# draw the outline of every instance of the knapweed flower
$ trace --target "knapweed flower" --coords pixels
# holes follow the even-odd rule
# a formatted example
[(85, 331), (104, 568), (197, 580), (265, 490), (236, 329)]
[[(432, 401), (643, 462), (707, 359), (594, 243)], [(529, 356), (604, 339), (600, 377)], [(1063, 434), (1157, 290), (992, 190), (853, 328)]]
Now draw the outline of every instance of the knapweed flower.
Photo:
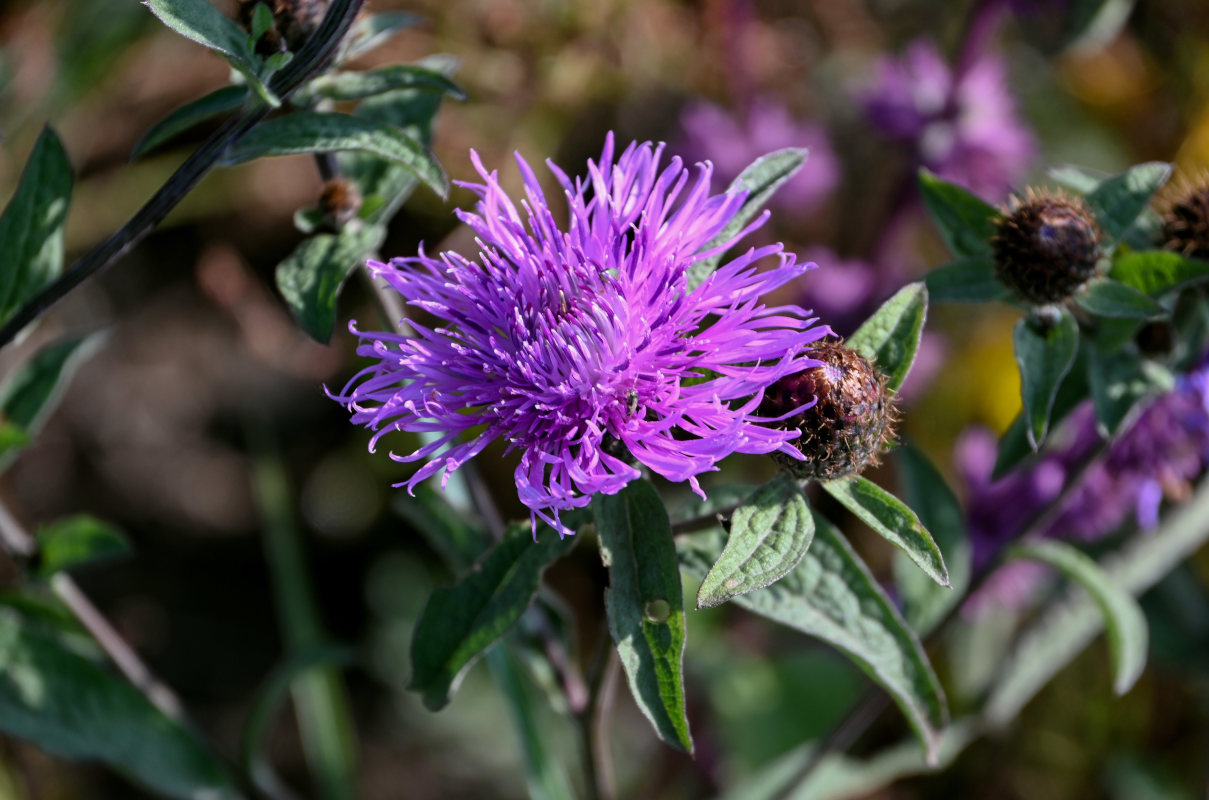
[[(1036, 533), (1036, 537), (1094, 541), (1118, 531), (1131, 521), (1144, 530), (1157, 526), (1162, 500), (1180, 501), (1191, 494), (1191, 483), (1209, 470), (1209, 359), (1192, 371), (1180, 377), (1174, 390), (1154, 400), (1138, 419), (1078, 481), (1078, 485), (1055, 518)], [(976, 568), (985, 565), (1041, 511), (1056, 500), (1085, 459), (1100, 443), (1089, 401), (1075, 410), (1051, 441), (1051, 445), (1035, 463), (993, 482), (990, 477), (996, 449), (988, 431), (969, 431), (959, 444), (957, 458), (969, 491), (967, 516)], [(998, 570), (977, 594), (970, 598), (968, 609), (975, 611), (991, 605), (1022, 606), (1047, 571), (1035, 564), (1013, 562)]]
[(810, 211), (826, 199), (838, 181), (840, 168), (825, 131), (817, 124), (795, 120), (784, 105), (766, 97), (756, 97), (741, 114), (735, 115), (716, 105), (703, 101), (690, 102), (683, 110), (680, 119), (681, 136), (674, 149), (689, 160), (710, 160), (715, 166), (717, 177), (729, 183), (750, 164), (764, 154), (788, 147), (809, 148), (810, 154), (802, 169), (781, 187), (771, 202), (780, 208), (797, 212)]
[[(472, 160), (483, 182), (462, 184), (480, 197), (475, 211), (457, 213), (477, 234), (478, 254), (473, 260), (452, 252), (368, 263), (373, 273), (432, 321), (410, 323), (416, 334), (360, 333), (359, 356), (375, 359), (334, 398), (350, 407), (353, 422), (375, 429), (370, 447), (390, 431), (429, 432), (434, 440), (396, 461), (427, 461), (405, 483), (409, 488), (443, 469), (445, 477), (498, 438), (521, 455), (514, 475), (520, 501), (563, 533), (558, 511), (586, 505), (594, 493), (614, 494), (639, 475), (638, 463), (671, 481), (687, 481), (700, 494), (697, 478), (731, 453), (781, 453), (797, 457), (796, 430), (782, 430), (756, 412), (766, 387), (781, 377), (817, 365), (807, 346), (830, 332), (797, 306), (765, 306), (759, 297), (810, 270), (778, 244), (752, 248), (717, 269), (698, 286), (689, 285), (689, 269), (705, 257), (722, 252), (763, 221), (763, 217), (729, 241), (710, 245), (743, 204), (744, 193), (710, 194), (711, 167), (707, 162), (690, 171), (676, 158), (660, 167), (663, 145), (631, 144), (615, 159), (611, 134), (598, 162), (588, 161), (588, 175), (573, 181), (549, 161), (570, 211), (566, 231), (560, 229), (533, 170), (518, 156), (526, 196), (517, 206), (472, 151)], [(769, 256), (774, 263), (762, 272), (756, 263)]]
[(992, 241), (996, 277), (1018, 297), (1036, 306), (1064, 302), (1096, 275), (1101, 252), (1098, 227), (1092, 214), (1079, 198), (1030, 192), (1023, 198), (1013, 198), (1009, 203), (1009, 213), (999, 220)]
[(998, 199), (1006, 195), (1012, 185), (1023, 176), (1037, 149), (1032, 133), (1017, 116), (1015, 102), (1008, 88), (1004, 64), (994, 53), (984, 52), (960, 75), (955, 76), (934, 44), (922, 39), (911, 44), (900, 58), (884, 57), (876, 67), (874, 80), (863, 97), (866, 116), (886, 136), (911, 145), (916, 161), (942, 177), (961, 184), (978, 194)]

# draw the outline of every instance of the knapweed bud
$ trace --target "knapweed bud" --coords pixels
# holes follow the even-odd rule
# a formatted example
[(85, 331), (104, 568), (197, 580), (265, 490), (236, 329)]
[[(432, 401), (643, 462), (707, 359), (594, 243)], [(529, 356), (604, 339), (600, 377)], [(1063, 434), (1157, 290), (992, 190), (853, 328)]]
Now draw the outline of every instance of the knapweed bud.
[(319, 199), (318, 208), (325, 226), (337, 231), (358, 213), (362, 204), (362, 197), (356, 185), (344, 178), (333, 178), (324, 183)]
[(1092, 215), (1078, 199), (1055, 195), (1035, 194), (1030, 192), (1023, 201), (1014, 197), (1009, 206), (1009, 214), (1001, 219), (992, 241), (996, 274), (1000, 281), (1022, 299), (1036, 306), (1064, 302), (1095, 275), (1101, 254), (1098, 229)]
[(779, 453), (775, 454), (777, 461), (797, 478), (826, 480), (859, 473), (866, 467), (877, 463), (880, 453), (893, 436), (895, 412), (884, 378), (865, 357), (837, 341), (829, 340), (812, 347), (810, 355), (825, 364), (780, 379), (766, 390), (759, 412), (764, 416), (779, 417), (818, 398), (814, 406), (780, 423), (787, 428), (799, 428), (801, 436), (792, 443), (806, 456), (804, 462)]
[(1163, 215), (1163, 231), (1164, 247), (1190, 257), (1209, 260), (1209, 185), (1204, 180), (1179, 194)]

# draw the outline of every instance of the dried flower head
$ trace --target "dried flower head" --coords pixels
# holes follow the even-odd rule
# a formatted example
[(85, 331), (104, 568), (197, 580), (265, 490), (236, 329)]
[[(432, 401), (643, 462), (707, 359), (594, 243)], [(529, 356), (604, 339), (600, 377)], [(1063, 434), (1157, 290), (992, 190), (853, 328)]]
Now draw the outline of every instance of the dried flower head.
[[(376, 430), (370, 446), (390, 431), (430, 432), (436, 440), (395, 460), (427, 462), (405, 483), (409, 488), (443, 469), (446, 476), (498, 438), (521, 455), (514, 476), (520, 498), (533, 514), (557, 526), (559, 510), (585, 506), (596, 492), (612, 494), (640, 475), (636, 462), (673, 481), (688, 481), (700, 495), (697, 477), (731, 453), (781, 453), (796, 459), (796, 430), (786, 430), (756, 414), (767, 385), (817, 364), (807, 346), (830, 332), (796, 306), (765, 306), (759, 297), (809, 270), (778, 244), (749, 249), (690, 289), (687, 271), (702, 258), (726, 250), (765, 218), (723, 244), (709, 246), (742, 206), (744, 193), (710, 194), (711, 165), (704, 163), (691, 172), (676, 158), (660, 168), (663, 145), (631, 144), (616, 159), (610, 134), (599, 162), (588, 162), (588, 176), (573, 181), (550, 163), (570, 210), (567, 230), (560, 230), (535, 174), (518, 155), (526, 199), (515, 205), (472, 151), (472, 160), (484, 183), (462, 184), (480, 197), (476, 212), (457, 212), (477, 235), (477, 261), (452, 252), (370, 263), (370, 270), (436, 323), (411, 322), (416, 334), (362, 333), (358, 354), (375, 360), (334, 397), (351, 408), (353, 421)], [(774, 256), (770, 269), (758, 270), (756, 261)]]
[(1203, 178), (1194, 182), (1185, 182), (1169, 202), (1162, 216), (1163, 222), (1162, 234), (1164, 247), (1189, 257), (1209, 260), (1209, 178)]
[(1009, 213), (1000, 220), (992, 241), (997, 278), (1021, 298), (1037, 306), (1065, 301), (1095, 275), (1101, 254), (1098, 230), (1094, 218), (1079, 199), (1055, 194), (1041, 194), (1030, 191), (1023, 200), (1014, 197), (1009, 206)]
[(885, 380), (868, 359), (837, 341), (829, 340), (811, 348), (811, 354), (822, 364), (780, 379), (766, 391), (761, 411), (771, 417), (782, 417), (818, 398), (815, 404), (788, 418), (785, 423), (801, 430), (797, 445), (805, 460), (785, 458), (781, 453), (774, 454), (779, 463), (800, 479), (826, 480), (859, 473), (868, 466), (877, 465), (880, 454), (892, 439), (895, 411)]

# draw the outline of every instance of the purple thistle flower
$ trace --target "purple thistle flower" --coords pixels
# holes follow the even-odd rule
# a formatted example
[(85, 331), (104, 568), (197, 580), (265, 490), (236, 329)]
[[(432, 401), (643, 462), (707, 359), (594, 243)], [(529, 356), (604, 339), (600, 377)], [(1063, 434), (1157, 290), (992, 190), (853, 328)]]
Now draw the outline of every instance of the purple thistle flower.
[(816, 124), (795, 120), (783, 105), (769, 98), (756, 97), (741, 118), (712, 103), (698, 101), (687, 104), (680, 117), (681, 137), (674, 149), (691, 160), (711, 160), (720, 179), (730, 182), (759, 157), (773, 151), (789, 147), (804, 147), (810, 150), (809, 158), (800, 171), (781, 187), (772, 202), (782, 209), (801, 212), (815, 208), (828, 196), (838, 181), (840, 168), (824, 129)]
[[(720, 267), (697, 288), (687, 286), (688, 269), (703, 258), (725, 250), (764, 221), (766, 214), (725, 244), (707, 246), (737, 214), (745, 194), (710, 195), (711, 165), (699, 164), (694, 174), (676, 158), (660, 169), (663, 145), (632, 144), (615, 160), (611, 133), (598, 163), (588, 162), (588, 176), (573, 181), (549, 161), (570, 209), (567, 231), (560, 230), (534, 173), (517, 155), (526, 193), (518, 208), (472, 150), (471, 158), (484, 183), (461, 183), (479, 196), (476, 212), (456, 212), (477, 233), (477, 261), (452, 252), (369, 263), (372, 273), (437, 322), (434, 327), (411, 321), (416, 334), (360, 333), (359, 355), (375, 359), (335, 397), (352, 411), (352, 421), (375, 430), (369, 448), (390, 431), (432, 432), (436, 439), (407, 455), (390, 454), (398, 462), (427, 461), (405, 484), (410, 488), (443, 469), (445, 477), (498, 438), (521, 455), (514, 476), (521, 502), (564, 534), (558, 511), (587, 505), (594, 493), (614, 494), (640, 474), (635, 461), (672, 481), (686, 481), (703, 497), (697, 478), (731, 453), (783, 453), (802, 458), (792, 442), (799, 432), (779, 430), (755, 414), (767, 386), (783, 376), (816, 366), (807, 345), (831, 332), (797, 306), (764, 306), (759, 297), (810, 270), (779, 244), (753, 248)], [(761, 272), (755, 262), (775, 255), (776, 266)]]
[(872, 124), (888, 137), (911, 144), (917, 161), (944, 178), (964, 185), (975, 193), (997, 199), (1003, 197), (1024, 174), (1036, 151), (1034, 136), (1017, 115), (1015, 102), (1008, 88), (1004, 64), (995, 54), (986, 51), (977, 56), (959, 76), (953, 73), (933, 43), (921, 39), (911, 44), (901, 58), (884, 58), (877, 64), (875, 81), (864, 97), (865, 112)]
[[(1190, 495), (1190, 483), (1209, 470), (1209, 360), (1180, 378), (1175, 389), (1151, 402), (1134, 425), (1112, 444), (1105, 456), (1084, 474), (1077, 487), (1055, 519), (1038, 532), (1038, 537), (1093, 541), (1109, 536), (1132, 519), (1143, 530), (1157, 527), (1162, 500), (1180, 501)], [(1086, 402), (1070, 415), (1050, 447), (1037, 462), (994, 482), (990, 478), (996, 450), (992, 436), (984, 430), (969, 431), (959, 443), (957, 459), (969, 489), (967, 512), (975, 566), (983, 567), (1008, 543), (1016, 538), (1024, 524), (1058, 497), (1075, 471), (1100, 442), (1090, 402)], [(968, 602), (967, 610), (975, 612), (990, 605), (1023, 606), (1047, 571), (1035, 564), (1012, 563), (998, 570)]]

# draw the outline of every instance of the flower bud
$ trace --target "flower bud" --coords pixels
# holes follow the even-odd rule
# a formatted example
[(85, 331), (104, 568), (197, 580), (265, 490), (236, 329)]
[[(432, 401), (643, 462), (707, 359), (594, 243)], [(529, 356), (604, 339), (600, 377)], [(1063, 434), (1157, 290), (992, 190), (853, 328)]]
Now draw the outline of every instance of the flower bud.
[(1059, 196), (1030, 194), (1022, 201), (1013, 198), (1010, 213), (999, 222), (992, 243), (997, 278), (1020, 298), (1035, 305), (1059, 304), (1069, 298), (1095, 275), (1101, 254), (1098, 230), (1093, 217), (1080, 200)]
[(806, 456), (804, 462), (780, 453), (775, 454), (777, 461), (799, 479), (826, 480), (859, 473), (867, 466), (876, 465), (881, 451), (892, 438), (895, 412), (884, 378), (864, 356), (836, 341), (825, 341), (811, 348), (811, 356), (824, 364), (783, 378), (767, 388), (759, 411), (763, 416), (778, 417), (817, 399), (814, 406), (780, 423), (800, 430), (800, 437), (792, 443)]
[(1163, 215), (1163, 240), (1165, 248), (1190, 257), (1209, 260), (1209, 186), (1202, 180), (1198, 185), (1186, 190), (1172, 202)]

